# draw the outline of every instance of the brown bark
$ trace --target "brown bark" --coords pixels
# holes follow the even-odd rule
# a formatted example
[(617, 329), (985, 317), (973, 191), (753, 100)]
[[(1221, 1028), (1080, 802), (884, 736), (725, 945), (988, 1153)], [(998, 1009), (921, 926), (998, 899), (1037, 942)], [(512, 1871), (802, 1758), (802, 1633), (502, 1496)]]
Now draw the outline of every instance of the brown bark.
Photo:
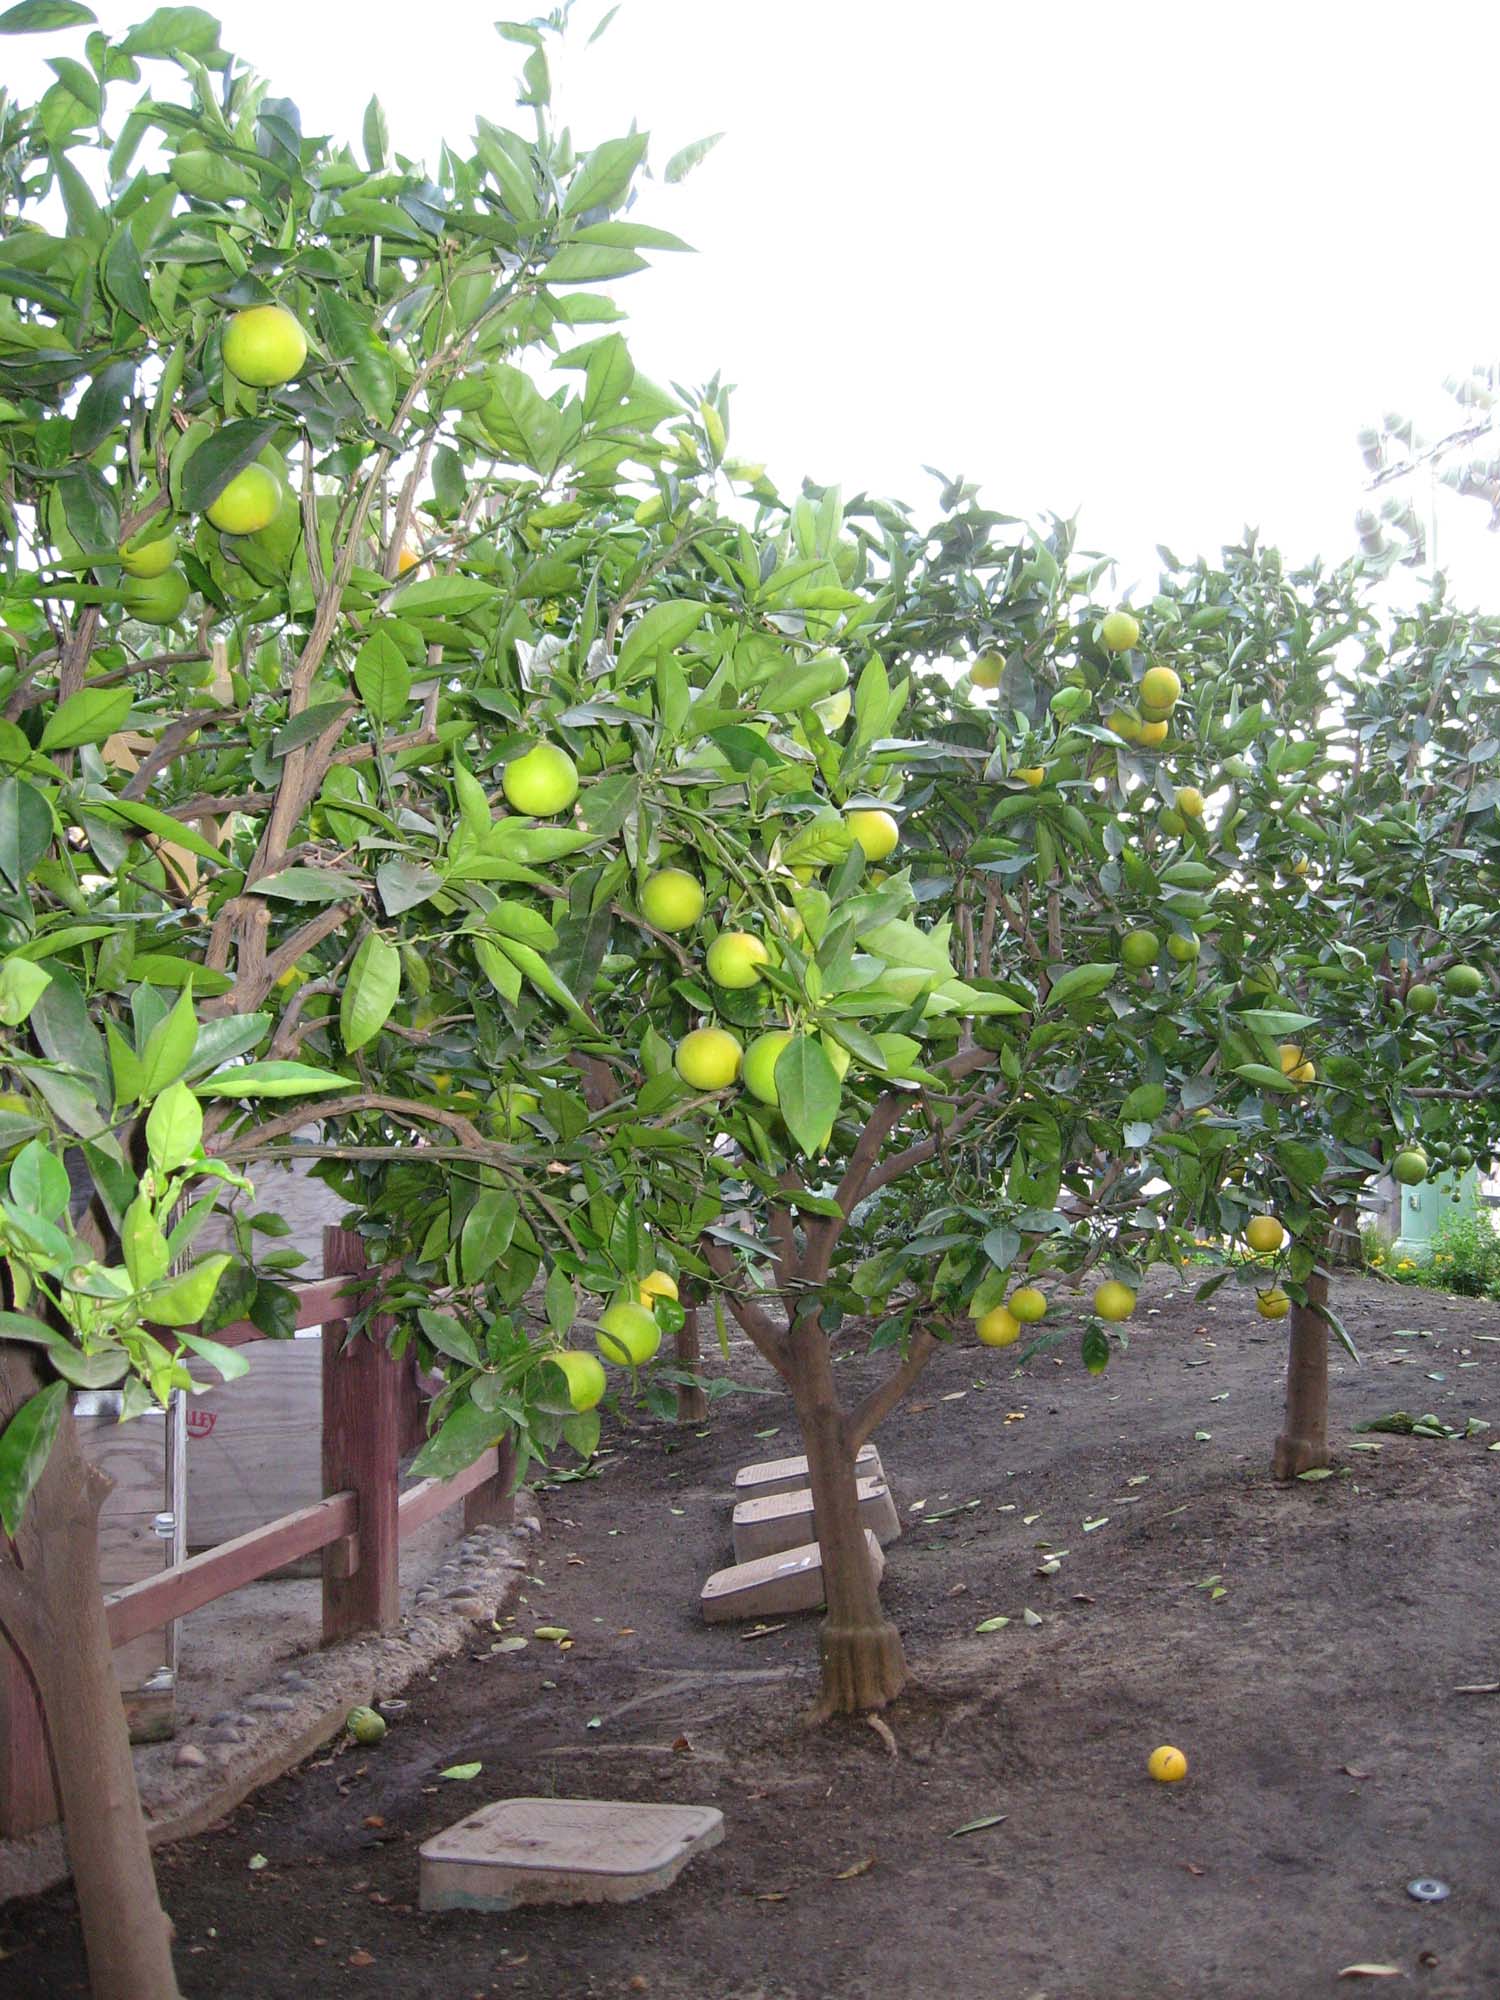
[(1288, 1481), (1305, 1471), (1326, 1466), (1330, 1457), (1327, 1439), (1328, 1381), (1328, 1327), (1320, 1309), (1328, 1302), (1328, 1275), (1321, 1266), (1306, 1280), (1307, 1302), (1294, 1304), (1291, 1315), (1283, 1433), (1277, 1439), (1273, 1461), (1273, 1477)]
[[(94, 2000), (179, 2000), (171, 1957), (171, 1925), (159, 1901), (131, 1757), (125, 1713), (116, 1685), (98, 1563), (98, 1517), (110, 1482), (83, 1459), (71, 1415), (66, 1415), (17, 1537), (14, 1558), (0, 1554), (0, 1617), (36, 1681), (47, 1715)], [(37, 1384), (30, 1359), (0, 1345), (0, 1404), (14, 1405)]]
[(818, 1719), (883, 1707), (899, 1694), (908, 1676), (900, 1634), (882, 1611), (860, 1516), (854, 1466), (855, 1448), (835, 1387), (827, 1340), (809, 1301), (792, 1326), (789, 1341), (790, 1383), (807, 1456), (828, 1610), (820, 1635), (821, 1695), (815, 1713)]
[[(675, 1361), (678, 1369), (695, 1374), (700, 1373), (702, 1356), (699, 1327), (700, 1304), (697, 1289), (689, 1280), (682, 1280), (679, 1300), (684, 1312), (684, 1323), (675, 1336)], [(696, 1385), (678, 1383), (676, 1390), (677, 1403), (676, 1420), (680, 1423), (702, 1424), (708, 1418), (708, 1403), (704, 1391)]]
[(1328, 1263), (1331, 1269), (1361, 1268), (1363, 1261), (1363, 1253), (1359, 1229), (1359, 1209), (1357, 1203), (1347, 1203), (1337, 1208), (1332, 1220), (1328, 1249)]

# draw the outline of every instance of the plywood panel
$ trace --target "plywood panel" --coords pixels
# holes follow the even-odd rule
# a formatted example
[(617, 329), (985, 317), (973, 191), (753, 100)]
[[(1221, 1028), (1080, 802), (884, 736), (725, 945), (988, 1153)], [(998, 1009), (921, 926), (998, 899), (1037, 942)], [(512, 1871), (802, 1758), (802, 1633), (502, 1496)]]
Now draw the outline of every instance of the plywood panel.
[[(108, 1475), (114, 1485), (100, 1516), (100, 1577), (106, 1591), (160, 1572), (168, 1562), (169, 1546), (155, 1533), (155, 1517), (166, 1508), (166, 1417), (149, 1413), (122, 1425), (113, 1415), (83, 1415), (75, 1419), (84, 1456)], [(122, 1690), (135, 1690), (169, 1662), (166, 1632), (155, 1630), (115, 1650), (116, 1677)]]
[(318, 1335), (287, 1341), (258, 1341), (246, 1350), (250, 1373), (227, 1386), (201, 1362), (189, 1364), (195, 1377), (213, 1386), (190, 1398), (187, 1414), (187, 1531), (190, 1550), (214, 1547), (321, 1498), (322, 1338)]

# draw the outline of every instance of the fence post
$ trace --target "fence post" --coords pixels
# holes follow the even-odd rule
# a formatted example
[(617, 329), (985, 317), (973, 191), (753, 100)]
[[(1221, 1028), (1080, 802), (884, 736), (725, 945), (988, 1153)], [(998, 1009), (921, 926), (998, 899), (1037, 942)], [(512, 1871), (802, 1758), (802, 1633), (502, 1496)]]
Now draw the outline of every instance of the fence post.
[(466, 1495), (463, 1504), (463, 1524), (466, 1532), (487, 1524), (510, 1525), (514, 1520), (514, 1489), (516, 1469), (515, 1437), (512, 1431), (498, 1445), (498, 1466), (496, 1474)]
[(55, 1823), (61, 1816), (52, 1771), (47, 1735), (40, 1699), (26, 1665), (0, 1634), (0, 1837), (16, 1837)]
[[(361, 1335), (348, 1343), (348, 1322), (334, 1321), (323, 1327), (323, 1397), (322, 1464), (324, 1495), (352, 1489), (358, 1499), (357, 1557), (351, 1566), (337, 1544), (323, 1551), (323, 1644), (360, 1634), (391, 1629), (399, 1622), (398, 1473), (407, 1364), (392, 1357), (388, 1344), (393, 1322), (388, 1316), (376, 1316)], [(323, 1231), (325, 1275), (358, 1275), (367, 1269), (362, 1239), (354, 1232), (330, 1226)]]

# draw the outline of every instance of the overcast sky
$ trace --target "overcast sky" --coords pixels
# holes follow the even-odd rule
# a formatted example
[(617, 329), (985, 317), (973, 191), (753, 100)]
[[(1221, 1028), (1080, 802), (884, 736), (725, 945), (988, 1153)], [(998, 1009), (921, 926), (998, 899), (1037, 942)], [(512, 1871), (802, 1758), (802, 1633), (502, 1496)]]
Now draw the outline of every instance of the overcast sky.
[[(619, 285), (639, 364), (660, 380), (703, 381), (717, 368), (735, 385), (731, 450), (766, 462), (785, 487), (807, 474), (927, 503), (926, 463), (980, 481), (992, 505), (1019, 514), (1080, 509), (1087, 545), (1121, 554), (1126, 578), (1149, 567), (1155, 543), (1211, 551), (1251, 521), (1295, 555), (1348, 552), (1361, 475), (1354, 433), (1390, 407), (1451, 425), (1442, 378), (1500, 350), (1500, 260), (1494, 256), (1492, 92), (1500, 50), (1500, 12), (1463, 1), (1260, 0), (1253, 9), (1205, 0), (906, 0), (625, 0), (605, 37), (558, 63), (556, 97), (580, 147), (626, 130), (632, 117), (653, 133), (653, 161), (714, 130), (727, 137), (684, 185), (647, 188), (642, 216), (686, 237), (698, 251)], [(378, 91), (399, 150), (432, 159), (442, 135), (467, 136), (476, 113), (526, 127), (511, 88), (520, 52), (494, 34), (495, 0), (439, 0), (355, 9), (343, 0), (221, 0), (226, 42), (301, 104), (305, 123), (357, 139), (364, 102)], [(1495, 604), (1500, 549), (1477, 502), (1448, 508), (1442, 543), (1467, 594)], [(43, 37), (4, 45), (11, 77), (40, 64)], [(149, 7), (94, 0), (102, 22), (116, 32)], [(606, 0), (578, 0), (575, 19), (591, 28)]]

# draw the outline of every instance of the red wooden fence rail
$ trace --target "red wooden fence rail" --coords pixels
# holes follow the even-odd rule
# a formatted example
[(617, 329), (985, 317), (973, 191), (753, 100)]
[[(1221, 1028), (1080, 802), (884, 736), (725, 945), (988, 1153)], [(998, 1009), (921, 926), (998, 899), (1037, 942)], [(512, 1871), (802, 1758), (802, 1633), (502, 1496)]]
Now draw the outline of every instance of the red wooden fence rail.
[[(402, 1539), (462, 1499), (465, 1529), (511, 1516), (514, 1452), (509, 1441), (487, 1452), (465, 1471), (447, 1480), (427, 1479), (400, 1493), (399, 1460), (423, 1435), (421, 1396), (413, 1367), (390, 1354), (391, 1319), (375, 1317), (358, 1340), (348, 1340), (348, 1315), (369, 1282), (362, 1240), (352, 1232), (332, 1227), (324, 1230), (324, 1278), (298, 1288), (297, 1329), (323, 1326), (323, 1499), (106, 1596), (110, 1641), (118, 1647), (315, 1551), (323, 1556), (323, 1642), (392, 1628), (399, 1620), (399, 1547)], [(20, 1834), (54, 1822), (58, 1814), (44, 1721), (29, 1673), (0, 1636), (0, 1836)], [(241, 1345), (266, 1337), (249, 1322), (239, 1322), (213, 1335), (223, 1345)]]

